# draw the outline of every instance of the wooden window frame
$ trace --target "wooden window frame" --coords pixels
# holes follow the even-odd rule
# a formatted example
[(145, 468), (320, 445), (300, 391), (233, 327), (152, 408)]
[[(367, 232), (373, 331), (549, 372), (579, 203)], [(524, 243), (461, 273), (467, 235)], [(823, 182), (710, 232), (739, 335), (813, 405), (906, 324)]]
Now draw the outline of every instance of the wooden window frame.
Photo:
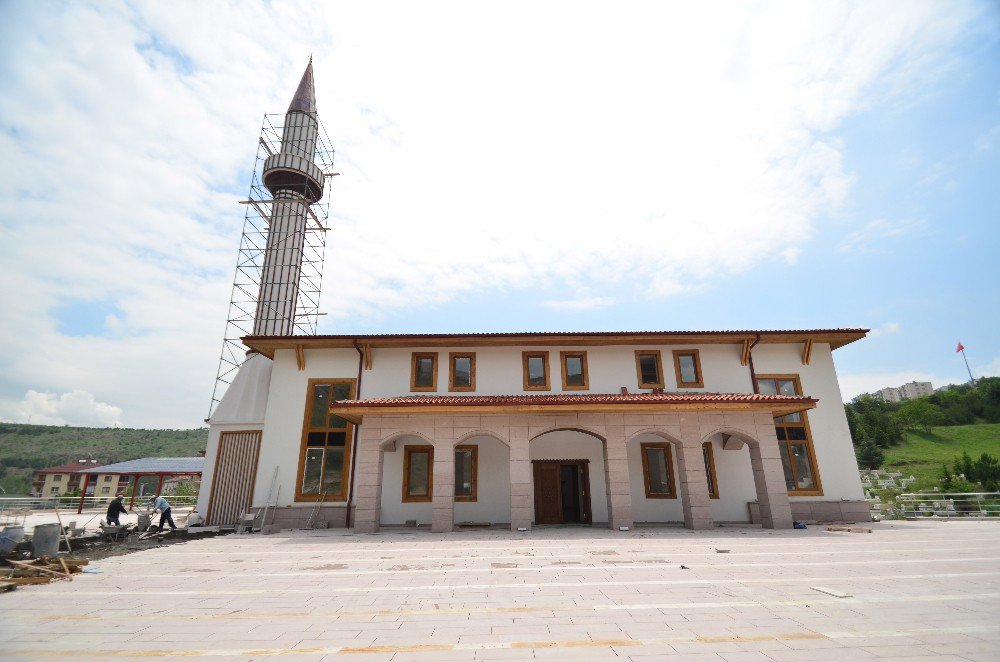
[[(643, 473), (643, 481), (646, 498), (651, 499), (677, 499), (677, 489), (674, 471), (671, 444), (666, 442), (644, 442), (640, 444), (640, 449)], [(647, 449), (662, 449), (665, 455), (670, 489), (670, 493), (652, 493), (650, 489), (649, 468)]]
[(478, 498), (478, 445), (472, 444), (464, 444), (455, 446), (455, 454), (461, 451), (471, 451), (472, 459), (472, 491), (471, 495), (464, 495), (460, 496), (456, 494), (454, 497), (454, 502), (477, 502)]
[[(706, 476), (711, 478), (711, 482), (713, 489), (708, 491), (711, 499), (720, 499), (719, 486), (714, 458), (714, 450), (712, 442), (708, 441), (702, 444), (703, 452), (703, 458), (705, 461)], [(707, 449), (707, 455), (705, 452)]]
[[(807, 413), (803, 410), (800, 414), (806, 438), (805, 440), (778, 440), (778, 445), (785, 444), (788, 457), (792, 458), (790, 444), (805, 444), (809, 454), (810, 467), (813, 473), (814, 489), (788, 489), (789, 496), (823, 496), (823, 488)], [(756, 378), (758, 383), (756, 385), (759, 391), (759, 381), (764, 379), (783, 380), (794, 380), (796, 395), (802, 395), (802, 389), (799, 374), (757, 374)], [(787, 425), (785, 423), (775, 422), (775, 427)], [(793, 479), (795, 475), (794, 463), (792, 464)], [(797, 483), (797, 479), (792, 482)]]
[[(664, 375), (662, 365), (661, 350), (635, 350), (635, 359), (637, 375), (638, 389), (647, 389), (664, 388)], [(657, 383), (643, 383), (640, 356), (653, 355), (655, 357), (659, 380)]]
[[(589, 390), (589, 375), (586, 351), (560, 351), (560, 359), (562, 382), (562, 390), (566, 391), (579, 390)], [(567, 381), (568, 377), (568, 373), (566, 359), (572, 357), (577, 357), (581, 359), (583, 380), (583, 385), (568, 385)]]
[[(410, 392), (430, 392), (437, 391), (438, 359), (438, 353), (434, 352), (413, 352), (411, 355), (411, 369)], [(432, 382), (430, 386), (419, 386), (416, 384), (417, 374), (417, 366), (418, 360), (425, 358), (432, 358)]]
[[(402, 478), (402, 503), (427, 502), (431, 502), (433, 497), (433, 477), (434, 455), (434, 446), (430, 445), (406, 445), (404, 448), (404, 458)], [(409, 482), (409, 473), (411, 455), (420, 452), (428, 452), (428, 476), (427, 480), (428, 488), (428, 495), (424, 495), (412, 496), (408, 494)]]
[[(310, 425), (312, 412), (313, 389), (316, 385), (327, 384), (348, 383), (350, 387), (350, 398), (355, 399), (357, 392), (357, 380), (353, 378), (312, 378), (307, 381), (306, 397), (295, 488), (295, 501), (307, 501), (342, 502), (347, 500), (350, 480), (349, 473), (342, 483), (342, 490), (338, 498), (333, 498), (327, 493), (325, 500), (323, 493), (313, 494), (302, 494), (302, 482), (304, 475), (304, 465), (308, 444), (309, 433), (313, 431), (324, 431), (337, 430), (341, 428), (315, 428)], [(345, 430), (344, 468), (350, 466), (355, 426), (348, 421)], [(320, 484), (322, 488), (323, 477), (321, 472)]]
[[(522, 351), (522, 358), (523, 380), (523, 390), (528, 391), (551, 391), (551, 381), (549, 359), (549, 351)], [(542, 357), (544, 368), (545, 381), (544, 385), (538, 386), (529, 385), (529, 357)]]
[[(672, 350), (676, 381), (678, 388), (704, 388), (704, 380), (700, 360), (699, 350), (693, 349), (691, 350)], [(692, 356), (694, 361), (696, 374), (696, 381), (692, 382), (684, 382), (682, 379), (682, 373), (680, 363), (680, 356)]]
[[(449, 384), (448, 388), (449, 392), (468, 392), (476, 390), (476, 352), (449, 352)], [(470, 358), (470, 386), (455, 386), (455, 358)]]

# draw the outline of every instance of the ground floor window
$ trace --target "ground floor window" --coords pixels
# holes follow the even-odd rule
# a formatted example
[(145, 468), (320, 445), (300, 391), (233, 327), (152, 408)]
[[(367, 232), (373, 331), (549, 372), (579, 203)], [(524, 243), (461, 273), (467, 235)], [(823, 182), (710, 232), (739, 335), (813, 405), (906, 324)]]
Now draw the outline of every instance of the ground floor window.
[(455, 485), (454, 493), (455, 501), (473, 502), (477, 500), (478, 449), (477, 445), (458, 445), (455, 451)]
[(719, 498), (719, 491), (715, 468), (713, 446), (711, 442), (705, 442), (703, 445), (703, 454), (708, 490), (710, 498), (715, 499)]
[(110, 494), (111, 490), (110, 487), (104, 487), (101, 489), (101, 493), (104, 494)]
[(669, 443), (641, 443), (641, 449), (643, 473), (646, 498), (676, 498), (676, 493), (673, 475), (672, 457)]
[(404, 450), (403, 487), (402, 502), (426, 502), (432, 500), (433, 486), (433, 476), (432, 472), (434, 448), (430, 445), (412, 446), (407, 445)]
[(349, 467), (353, 426), (347, 421), (330, 413), (330, 403), (335, 400), (354, 398), (354, 379), (312, 379), (309, 383), (299, 468), (297, 498), (303, 500), (345, 500), (348, 484), (345, 469)]
[[(802, 412), (773, 418), (779, 446), (787, 488), (790, 495), (822, 495), (822, 490), (806, 413)], [(758, 375), (757, 380), (760, 393), (771, 395), (803, 395), (798, 375)]]

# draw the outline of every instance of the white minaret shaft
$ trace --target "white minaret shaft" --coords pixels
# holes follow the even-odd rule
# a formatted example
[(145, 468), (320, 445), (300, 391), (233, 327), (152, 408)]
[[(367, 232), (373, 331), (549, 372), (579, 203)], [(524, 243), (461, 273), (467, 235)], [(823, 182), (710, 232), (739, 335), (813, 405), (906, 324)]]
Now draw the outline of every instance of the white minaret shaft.
[(322, 198), (324, 183), (323, 171), (314, 163), (318, 131), (312, 64), (310, 60), (286, 114), (280, 152), (272, 155), (264, 163), (262, 180), (273, 198), (253, 335), (293, 335), (309, 206)]

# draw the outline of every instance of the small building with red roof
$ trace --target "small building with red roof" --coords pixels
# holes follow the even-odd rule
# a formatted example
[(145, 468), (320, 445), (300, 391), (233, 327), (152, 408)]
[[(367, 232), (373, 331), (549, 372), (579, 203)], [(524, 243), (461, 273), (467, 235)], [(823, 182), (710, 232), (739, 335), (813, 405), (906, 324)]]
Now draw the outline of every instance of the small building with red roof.
[[(35, 471), (32, 482), (32, 496), (41, 497), (54, 497), (68, 494), (81, 487), (82, 482), (81, 477), (84, 470), (103, 466), (95, 459), (81, 459), (76, 461)], [(92, 485), (88, 490), (88, 495), (93, 493)]]

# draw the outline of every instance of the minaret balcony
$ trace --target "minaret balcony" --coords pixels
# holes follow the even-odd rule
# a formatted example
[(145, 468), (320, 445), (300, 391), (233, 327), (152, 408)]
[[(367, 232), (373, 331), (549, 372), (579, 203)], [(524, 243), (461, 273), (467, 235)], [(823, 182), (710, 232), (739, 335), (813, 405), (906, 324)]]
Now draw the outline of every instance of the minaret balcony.
[(322, 170), (313, 162), (297, 155), (281, 152), (270, 156), (266, 159), (263, 169), (263, 183), (272, 194), (285, 190), (292, 190), (304, 196), (312, 205), (323, 197), (325, 178)]

